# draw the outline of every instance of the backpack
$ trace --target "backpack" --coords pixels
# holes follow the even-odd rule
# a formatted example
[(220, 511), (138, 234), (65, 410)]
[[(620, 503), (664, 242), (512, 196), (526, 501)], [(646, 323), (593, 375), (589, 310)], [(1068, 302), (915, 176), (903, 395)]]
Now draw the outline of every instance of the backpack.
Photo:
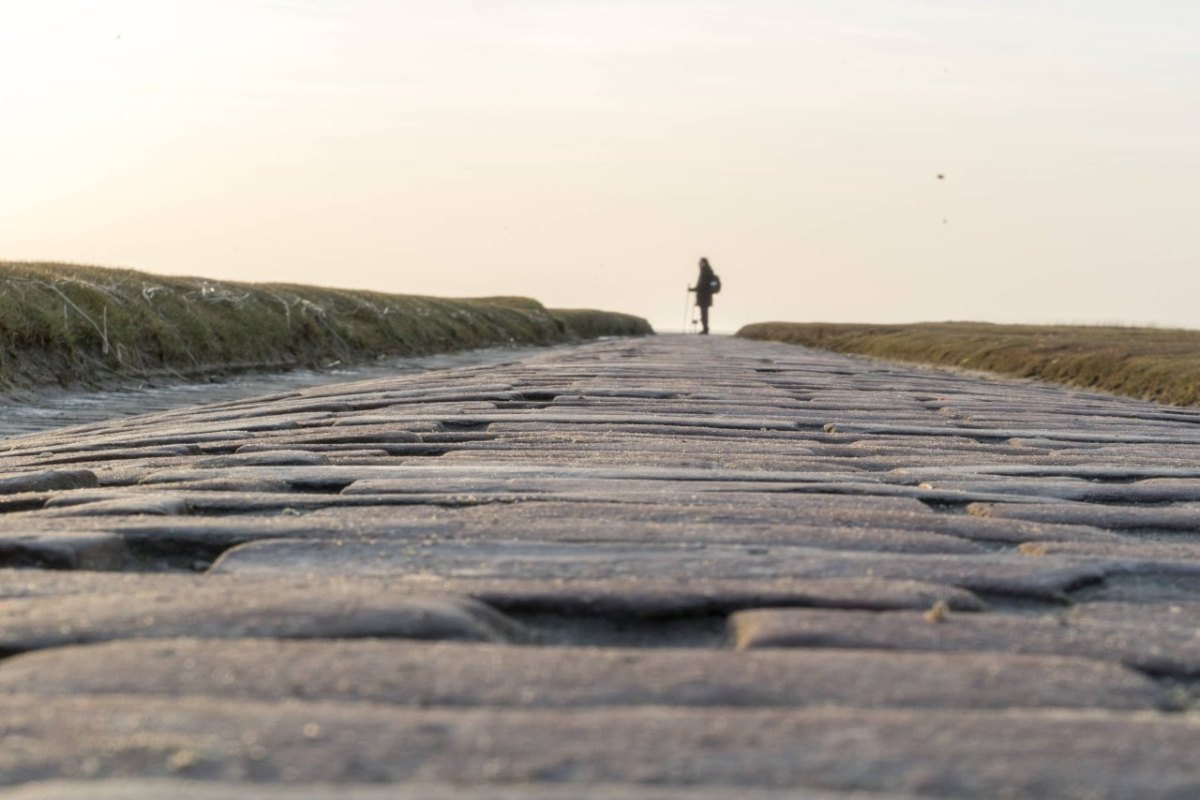
[(712, 278), (709, 283), (711, 294), (716, 294), (720, 292), (721, 288), (721, 282), (719, 278), (714, 272)]

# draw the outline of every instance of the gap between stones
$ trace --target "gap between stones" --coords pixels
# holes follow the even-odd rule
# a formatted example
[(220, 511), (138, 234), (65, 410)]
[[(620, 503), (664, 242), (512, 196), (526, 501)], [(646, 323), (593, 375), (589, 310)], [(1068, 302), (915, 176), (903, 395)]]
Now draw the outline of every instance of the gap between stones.
[(498, 611), (515, 620), (531, 632), (528, 642), (513, 643), (517, 646), (581, 646), (594, 647), (722, 649), (728, 646), (727, 622), (731, 613), (702, 613), (652, 617), (596, 615), (514, 610), (492, 605)]
[(924, 505), (932, 511), (939, 514), (954, 515), (968, 515), (968, 506), (977, 501), (973, 500), (952, 501), (950, 500), (938, 500), (916, 497), (915, 499)]

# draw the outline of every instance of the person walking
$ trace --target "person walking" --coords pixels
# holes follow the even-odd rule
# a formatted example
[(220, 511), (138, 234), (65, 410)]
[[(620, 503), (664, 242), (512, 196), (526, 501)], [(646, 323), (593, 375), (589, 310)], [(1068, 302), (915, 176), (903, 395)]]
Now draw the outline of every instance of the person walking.
[(695, 287), (688, 287), (688, 291), (696, 294), (695, 304), (700, 310), (702, 330), (699, 332), (704, 335), (709, 334), (709, 309), (712, 305), (714, 295), (720, 291), (721, 283), (719, 278), (712, 269), (706, 257), (699, 260), (699, 275)]

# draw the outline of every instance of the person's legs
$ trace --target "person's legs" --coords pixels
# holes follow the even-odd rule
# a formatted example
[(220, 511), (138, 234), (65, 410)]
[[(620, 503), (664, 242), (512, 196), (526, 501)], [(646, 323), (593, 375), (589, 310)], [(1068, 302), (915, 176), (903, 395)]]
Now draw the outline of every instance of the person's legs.
[(701, 333), (707, 335), (709, 332), (708, 316), (709, 308), (708, 306), (700, 306), (702, 328)]

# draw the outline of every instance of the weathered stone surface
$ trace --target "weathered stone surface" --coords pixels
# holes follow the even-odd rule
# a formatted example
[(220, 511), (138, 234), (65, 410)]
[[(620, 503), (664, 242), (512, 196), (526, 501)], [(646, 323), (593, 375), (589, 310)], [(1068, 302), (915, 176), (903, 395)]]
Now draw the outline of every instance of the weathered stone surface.
[(1168, 507), (1148, 507), (1110, 506), (1080, 503), (1051, 505), (1019, 503), (1000, 504), (988, 503), (976, 503), (969, 507), (970, 514), (998, 518), (1009, 518), (1048, 523), (1085, 525), (1114, 530), (1166, 530), (1187, 532), (1200, 534), (1200, 504), (1179, 504)]
[[(926, 609), (941, 600), (956, 611), (980, 611), (985, 606), (974, 594), (954, 587), (915, 581), (889, 581), (876, 578), (838, 579), (687, 580), (673, 576), (644, 579), (610, 578), (594, 581), (551, 582), (509, 579), (447, 578), (419, 575), (404, 578), (363, 576), (323, 578), (294, 574), (257, 583), (265, 590), (277, 591), (280, 586), (317, 595), (341, 593), (349, 580), (358, 592), (379, 594), (398, 593), (469, 596), (495, 608), (516, 613), (556, 614), (637, 619), (718, 615), (745, 608), (786, 606), (871, 609)], [(51, 572), (28, 569), (0, 569), (0, 599), (73, 595), (135, 595), (141, 593), (184, 595), (244, 591), (245, 581), (233, 574)]]
[(88, 470), (52, 470), (46, 471), (0, 475), (0, 495), (8, 495), (32, 492), (41, 492), (92, 487), (97, 485), (96, 475)]
[(120, 447), (90, 449), (86, 450), (69, 450), (57, 453), (52, 451), (14, 460), (14, 464), (27, 464), (40, 466), (86, 464), (99, 468), (106, 464), (122, 461), (140, 461), (154, 460), (164, 465), (201, 452), (199, 447), (189, 444), (170, 446)]
[(120, 639), (190, 636), (205, 638), (319, 638), (389, 637), (501, 641), (522, 636), (521, 627), (494, 610), (468, 598), (381, 591), (378, 586), (362, 587), (351, 583), (327, 585), (325, 593), (281, 583), (197, 586), (185, 594), (157, 591), (117, 594), (80, 594), (0, 600), (0, 653), (13, 653), (64, 645)]
[[(22, 392), (21, 396), (6, 399), (0, 419), (0, 437), (18, 436), (73, 425), (75, 431), (86, 432), (122, 424), (116, 418), (155, 412), (154, 418), (227, 418), (261, 413), (264, 402), (284, 408), (289, 401), (314, 405), (321, 402), (323, 385), (336, 384), (339, 388), (331, 394), (340, 398), (363, 391), (359, 388), (347, 393), (347, 387), (379, 386), (383, 383), (394, 386), (396, 376), (405, 375), (419, 383), (419, 372), (456, 370), (452, 385), (465, 384), (469, 365), (490, 365), (554, 353), (554, 348), (483, 349), (477, 351), (402, 358), (324, 371), (297, 369), (282, 373), (240, 374), (218, 383), (175, 383), (151, 382), (141, 388), (126, 387), (116, 390), (62, 392), (54, 389)], [(440, 373), (430, 375), (430, 387), (394, 393), (403, 396), (419, 397), (447, 392), (454, 400), (458, 393), (438, 386), (447, 382)], [(504, 390), (499, 386), (488, 387), (470, 380), (474, 387), (464, 385), (463, 396), (469, 399), (477, 392)], [(194, 406), (200, 402), (212, 404), (199, 413)], [(280, 387), (289, 387), (292, 391), (280, 391)]]
[(547, 782), (740, 786), (906, 791), (935, 796), (979, 796), (1175, 798), (1200, 791), (1200, 770), (1192, 756), (1200, 747), (1200, 729), (1192, 715), (1053, 710), (1048, 712), (885, 710), (818, 708), (780, 711), (644, 707), (587, 711), (417, 710), (345, 704), (105, 697), (61, 698), (18, 696), (0, 699), (0, 715), (9, 729), (22, 731), (0, 753), (0, 772), (10, 782), (63, 777), (177, 776), (229, 781), (264, 775), (282, 783), (420, 781), (488, 784)]
[[(251, 494), (262, 494), (285, 493), (293, 490), (292, 486), (281, 480), (266, 477), (244, 478), (235, 478), (216, 477), (212, 478), (162, 485), (161, 490), (184, 494), (197, 491)], [(147, 489), (156, 489), (161, 488), (154, 484), (143, 487)]]
[(881, 578), (891, 580), (920, 580), (947, 584), (974, 591), (1052, 601), (1063, 600), (1067, 591), (1103, 580), (1112, 570), (1125, 570), (1126, 564), (1087, 559), (1075, 563), (1058, 557), (1031, 558), (1019, 555), (990, 555), (984, 559), (968, 556), (916, 556), (826, 551), (800, 547), (649, 545), (534, 543), (515, 541), (476, 543), (409, 542), (398, 548), (394, 542), (375, 540), (281, 540), (256, 541), (230, 549), (211, 567), (214, 574), (275, 575), (294, 573), (341, 575), (475, 577), (554, 580), (593, 580), (614, 577), (653, 577), (667, 574), (682, 579), (749, 579), (785, 575), (807, 578)]
[[(199, 575), (176, 572), (123, 572), (55, 571), (25, 568), (0, 568), (0, 599), (46, 597), (61, 595), (119, 594), (143, 591), (157, 591), (179, 593), (189, 592), (195, 587), (214, 582)], [(301, 577), (295, 583), (306, 583)]]
[(947, 435), (992, 440), (1005, 440), (1015, 438), (1041, 439), (1060, 442), (1143, 444), (1173, 444), (1183, 440), (1191, 444), (1200, 444), (1200, 434), (1190, 431), (1155, 434), (1136, 434), (1108, 433), (1100, 431), (1078, 432), (1059, 429), (1033, 429), (993, 427), (946, 427), (916, 426), (885, 423), (870, 425), (838, 423), (829, 423), (826, 427), (826, 432), (858, 435), (886, 435), (891, 434), (929, 436)]
[[(332, 784), (275, 786), (258, 783), (234, 783), (160, 779), (140, 781), (55, 781), (34, 783), (6, 791), (0, 789), (0, 800), (201, 800), (728, 800), (730, 789), (726, 787), (699, 787), (677, 788), (615, 784), (586, 786), (521, 783), (515, 785), (471, 786), (418, 782), (388, 786)], [(912, 795), (851, 791), (846, 793), (803, 789), (775, 790), (736, 787), (738, 800), (912, 800)]]
[(1019, 548), (1021, 552), (1034, 556), (1049, 555), (1087, 555), (1110, 559), (1169, 561), (1188, 561), (1200, 563), (1200, 540), (1188, 537), (1183, 541), (1126, 540), (1116, 541), (1070, 542), (1055, 541), (1023, 543)]
[[(0, 491), (0, 558), (25, 569), (0, 569), (0, 649), (17, 654), (0, 663), (0, 780), (92, 779), (98, 791), (234, 793), (364, 791), (363, 782), (391, 782), (389, 797), (745, 797), (889, 790), (924, 797), (1188, 797), (1197, 794), (1195, 696), (1200, 555), (1200, 413), (1020, 382), (996, 381), (715, 336), (595, 343), (489, 366), (298, 390), (62, 430), (0, 443), (0, 474), (25, 480)], [(91, 480), (37, 483), (51, 465), (86, 467)], [(745, 650), (727, 646), (729, 615)], [(413, 636), (470, 640), (473, 644), (415, 641)], [(19, 791), (81, 791), (78, 784)]]
[[(818, 494), (842, 494), (851, 488), (861, 495), (876, 490), (882, 494), (924, 496), (924, 492), (907, 489), (896, 482), (835, 473), (803, 472), (777, 472), (706, 468), (702, 469), (654, 466), (640, 467), (573, 467), (496, 464), (478, 460), (469, 464), (456, 463), (425, 466), (429, 462), (349, 468), (333, 465), (298, 466), (282, 465), (260, 465), (271, 469), (233, 465), (222, 471), (223, 478), (259, 478), (267, 476), (296, 485), (314, 487), (336, 487), (340, 491), (353, 487), (359, 493), (379, 494), (384, 492), (429, 491), (429, 485), (438, 481), (448, 491), (460, 491), (459, 486), (482, 489), (493, 482), (523, 480), (523, 485), (536, 486), (540, 480), (550, 483), (566, 480), (589, 484), (599, 490), (613, 485), (619, 489), (631, 482), (654, 484), (659, 490), (685, 492), (703, 489), (728, 491), (739, 489), (766, 491), (772, 489), (795, 492), (807, 488)], [(210, 479), (213, 474), (194, 468), (180, 468), (151, 473), (141, 482), (148, 484)], [(831, 485), (843, 491), (829, 492), (826, 485)]]
[(1084, 463), (1072, 465), (1025, 463), (989, 463), (978, 461), (974, 463), (951, 466), (936, 463), (919, 467), (898, 468), (894, 471), (897, 475), (910, 476), (925, 482), (940, 480), (965, 480), (977, 476), (1052, 477), (1078, 478), (1095, 481), (1131, 482), (1137, 480), (1157, 478), (1200, 479), (1200, 468), (1153, 464), (1151, 459), (1140, 459), (1134, 463), (1122, 464), (1100, 463)]
[(805, 609), (769, 609), (738, 612), (730, 617), (730, 631), (737, 648), (792, 647), (855, 647), (896, 650), (929, 650), (955, 652), (991, 651), (1069, 655), (1116, 660), (1151, 674), (1193, 677), (1200, 675), (1200, 640), (1194, 627), (1189, 630), (1176, 625), (1150, 626), (1089, 618), (1085, 612), (1078, 615), (951, 614), (937, 620), (929, 615), (902, 611), (878, 613)]
[(1137, 627), (1147, 630), (1168, 631), (1180, 638), (1195, 637), (1200, 625), (1200, 602), (1153, 602), (1131, 602), (1090, 600), (1071, 607), (1064, 613), (1068, 621), (1080, 620)]
[[(561, 708), (649, 705), (776, 708), (835, 704), (865, 708), (890, 706), (929, 708), (1061, 708), (1154, 709), (1169, 698), (1156, 684), (1119, 666), (1083, 659), (987, 654), (888, 653), (862, 650), (809, 650), (748, 652), (405, 643), (388, 641), (329, 642), (169, 640), (58, 648), (13, 658), (0, 666), (0, 694), (202, 696), (225, 699), (333, 701), (421, 707)], [(98, 662), (107, 665), (103, 672), (89, 668)]]
[(29, 512), (47, 517), (65, 517), (78, 518), (82, 517), (167, 516), (181, 515), (189, 513), (189, 505), (184, 497), (161, 494), (155, 495), (128, 493), (113, 497), (98, 495), (91, 497), (64, 495), (47, 500), (45, 511)]
[(1077, 478), (1069, 481), (1045, 478), (1020, 480), (956, 481), (936, 480), (923, 484), (935, 489), (962, 492), (969, 494), (1017, 495), (1023, 500), (1042, 500), (1049, 498), (1096, 503), (1123, 503), (1128, 504), (1200, 501), (1200, 480), (1174, 479), (1147, 480), (1130, 484), (1096, 483)]
[(187, 512), (187, 501), (178, 494), (124, 492), (111, 489), (92, 489), (88, 491), (56, 495), (46, 501), (47, 517), (76, 516), (100, 517), (145, 515), (160, 516), (172, 516)]
[[(787, 524), (788, 511), (764, 509), (760, 522), (730, 506), (669, 508), (648, 503), (626, 503), (618, 510), (610, 504), (532, 502), (516, 506), (466, 502), (457, 508), (429, 503), (371, 504), (371, 498), (359, 498), (360, 505), (329, 507), (311, 495), (287, 493), (232, 493), (214, 490), (196, 494), (182, 493), (193, 515), (181, 518), (97, 519), (96, 525), (148, 546), (192, 543), (225, 547), (254, 540), (284, 538), (379, 539), (397, 543), (413, 540), (511, 541), (580, 543), (603, 542), (700, 546), (706, 544), (741, 545), (750, 540), (760, 547), (779, 545), (850, 551), (959, 554), (986, 553), (993, 534), (1009, 536), (1014, 542), (1040, 541), (1081, 532), (1036, 525), (942, 525), (938, 518), (928, 527), (947, 528), (947, 532), (927, 532), (911, 515), (876, 515), (869, 512), (861, 519), (839, 513), (825, 524), (818, 514)], [(40, 515), (28, 521), (44, 531), (63, 527), (54, 518)], [(247, 516), (251, 513), (288, 509), (294, 512), (279, 516)], [(1083, 528), (1084, 541), (1105, 540)], [(977, 533), (980, 543), (958, 533)], [(909, 525), (908, 531), (891, 525)]]
[(328, 457), (315, 453), (296, 450), (277, 449), (238, 454), (205, 459), (196, 462), (194, 466), (199, 469), (220, 469), (238, 466), (276, 466), (321, 465), (329, 463)]
[(985, 543), (1012, 543), (1053, 540), (1095, 542), (1124, 541), (1121, 536), (1094, 528), (934, 513), (924, 507), (892, 510), (852, 499), (804, 498), (799, 505), (775, 505), (734, 495), (719, 504), (679, 498), (640, 502), (563, 502), (550, 500), (488, 508), (450, 508), (412, 504), (402, 508), (349, 508), (315, 512), (307, 517), (345, 535), (384, 537), (397, 531), (418, 530), (444, 534), (454, 529), (503, 539), (511, 532), (514, 538), (541, 538), (541, 529), (559, 528), (558, 533), (546, 532), (545, 537), (560, 541), (585, 538), (597, 541), (660, 540), (801, 544), (844, 535), (848, 549), (856, 549), (853, 538), (876, 539), (879, 549), (896, 550), (885, 542), (905, 543), (905, 534), (916, 535), (915, 541), (943, 544), (945, 536)]

